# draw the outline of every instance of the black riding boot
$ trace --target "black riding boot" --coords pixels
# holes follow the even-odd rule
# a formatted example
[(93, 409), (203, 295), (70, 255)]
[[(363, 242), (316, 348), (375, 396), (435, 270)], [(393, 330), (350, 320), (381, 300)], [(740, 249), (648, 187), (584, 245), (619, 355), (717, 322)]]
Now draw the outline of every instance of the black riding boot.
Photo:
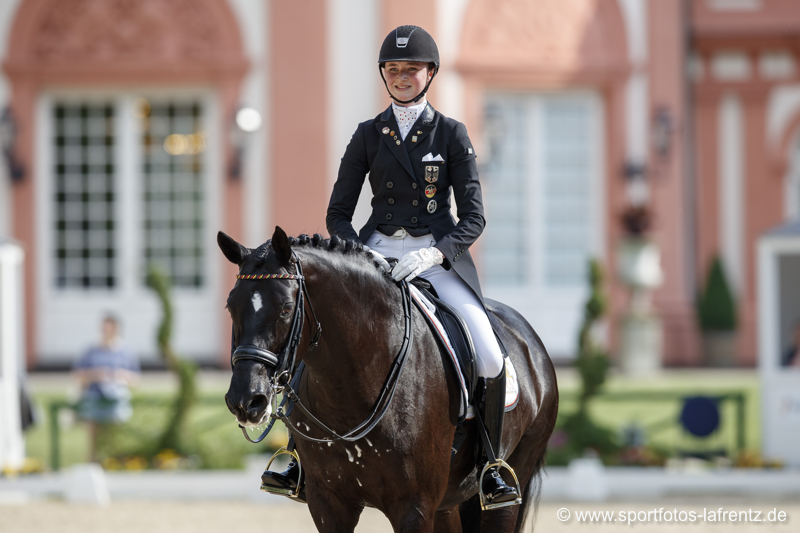
[[(486, 388), (483, 419), (492, 448), (498, 459), (500, 455), (505, 409), (506, 372), (505, 367), (497, 378), (486, 378)], [(482, 491), (490, 504), (500, 504), (514, 501), (520, 496), (516, 488), (506, 484), (499, 472), (499, 467), (494, 466), (487, 471), (483, 479)], [(488, 460), (485, 456), (479, 470), (479, 475)]]
[[(296, 499), (305, 502), (305, 494), (303, 482), (301, 478), (301, 469), (299, 463), (292, 457), (286, 469), (282, 472), (275, 472), (267, 470), (261, 475), (262, 485), (262, 489), (267, 492), (285, 495), (292, 493), (297, 493)], [(294, 449), (293, 441), (290, 439), (289, 445), (286, 447), (290, 450)]]

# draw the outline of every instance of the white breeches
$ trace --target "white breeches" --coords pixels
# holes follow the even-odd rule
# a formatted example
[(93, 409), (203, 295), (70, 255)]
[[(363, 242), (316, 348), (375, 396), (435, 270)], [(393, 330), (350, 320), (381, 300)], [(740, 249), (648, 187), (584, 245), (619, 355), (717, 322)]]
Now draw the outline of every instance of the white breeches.
[[(487, 378), (493, 378), (499, 375), (503, 367), (502, 354), (485, 311), (478, 298), (465, 282), (452, 270), (448, 271), (438, 264), (421, 273), (420, 276), (430, 281), (441, 299), (458, 310), (464, 319), (471, 335), (477, 356), (477, 364), (479, 376)], [(376, 230), (365, 243), (368, 247), (387, 257), (402, 258), (406, 253), (434, 246), (436, 241), (431, 234), (420, 237), (414, 237), (407, 235), (402, 239), (386, 236)]]

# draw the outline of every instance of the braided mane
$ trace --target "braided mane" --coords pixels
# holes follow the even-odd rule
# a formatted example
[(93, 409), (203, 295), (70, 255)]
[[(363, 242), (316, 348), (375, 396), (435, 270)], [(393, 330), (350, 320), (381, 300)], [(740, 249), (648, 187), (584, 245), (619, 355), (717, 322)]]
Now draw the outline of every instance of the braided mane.
[[(380, 269), (382, 263), (378, 262), (370, 249), (361, 243), (351, 240), (347, 240), (335, 235), (327, 239), (319, 234), (314, 234), (312, 237), (306, 234), (302, 234), (297, 237), (288, 237), (289, 244), (293, 247), (305, 247), (334, 253), (338, 252), (344, 255), (361, 256), (371, 261), (376, 268)], [(256, 266), (261, 266), (266, 260), (268, 253), (272, 249), (271, 238), (257, 248), (253, 250), (253, 255), (256, 261)]]

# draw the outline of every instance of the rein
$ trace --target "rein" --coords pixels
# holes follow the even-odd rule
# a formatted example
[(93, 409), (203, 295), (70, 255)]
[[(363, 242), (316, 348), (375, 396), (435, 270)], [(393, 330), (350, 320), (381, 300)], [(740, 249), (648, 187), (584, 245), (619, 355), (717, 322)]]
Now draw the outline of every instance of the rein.
[[(382, 419), (390, 406), (406, 361), (413, 337), (410, 290), (407, 281), (401, 281), (401, 291), (404, 316), (404, 335), (402, 343), (371, 414), (361, 423), (351, 430), (341, 435), (322, 422), (305, 407), (295, 390), (299, 385), (301, 373), (295, 371), (302, 368), (304, 364), (295, 366), (297, 349), (301, 339), (304, 319), (304, 296), (308, 303), (316, 328), (308, 349), (317, 346), (322, 333), (322, 326), (317, 320), (305, 282), (299, 258), (295, 255), (296, 274), (237, 275), (238, 280), (261, 280), (266, 279), (297, 280), (300, 285), (288, 342), (279, 356), (268, 350), (251, 345), (234, 346), (232, 334), (232, 354), (231, 363), (232, 369), (238, 360), (253, 360), (277, 369), (275, 375), (271, 380), (277, 393), (283, 393), (284, 397), (276, 411), (270, 414), (271, 422), (257, 440), (252, 440), (244, 427), (239, 426), (246, 439), (253, 443), (259, 443), (268, 435), (277, 420), (281, 420), (298, 437), (314, 442), (332, 442), (340, 440), (354, 442), (366, 436)], [(289, 415), (295, 406), (308, 417), (312, 423), (333, 437), (319, 439), (311, 437), (292, 427)], [(289, 405), (285, 413), (283, 409), (288, 400)], [(291, 365), (287, 364), (291, 358)]]

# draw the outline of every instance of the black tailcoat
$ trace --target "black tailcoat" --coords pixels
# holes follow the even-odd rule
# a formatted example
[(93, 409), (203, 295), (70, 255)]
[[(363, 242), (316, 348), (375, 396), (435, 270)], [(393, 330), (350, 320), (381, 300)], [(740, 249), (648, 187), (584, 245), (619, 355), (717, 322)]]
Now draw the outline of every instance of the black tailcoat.
[[(477, 271), (468, 249), (482, 233), (485, 221), (475, 153), (464, 125), (437, 112), (428, 104), (403, 142), (391, 105), (376, 118), (360, 123), (344, 154), (328, 207), (326, 223), (329, 234), (364, 243), (381, 223), (412, 228), (428, 226), (445, 258), (444, 267), (455, 271), (483, 302)], [(357, 235), (353, 228), (352, 219), (364, 179), (368, 173), (373, 196), (371, 217)], [(459, 221), (455, 222), (450, 209), (451, 188), (455, 199)], [(427, 154), (441, 157), (442, 161), (422, 161)]]

